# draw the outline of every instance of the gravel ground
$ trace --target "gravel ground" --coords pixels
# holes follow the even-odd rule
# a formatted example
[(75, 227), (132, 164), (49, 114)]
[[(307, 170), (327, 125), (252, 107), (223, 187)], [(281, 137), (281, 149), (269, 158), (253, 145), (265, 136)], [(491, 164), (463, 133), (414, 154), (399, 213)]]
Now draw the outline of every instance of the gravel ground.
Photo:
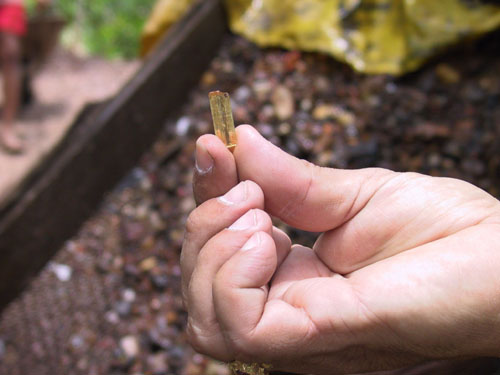
[[(186, 344), (184, 332), (186, 317), (179, 295), (180, 272), (178, 263), (185, 219), (194, 206), (191, 194), (191, 175), (195, 140), (199, 135), (212, 131), (207, 93), (214, 89), (229, 91), (232, 97), (235, 122), (254, 124), (264, 136), (290, 153), (324, 166), (345, 168), (378, 167), (462, 178), (499, 197), (500, 94), (500, 44), (498, 34), (479, 43), (463, 47), (437, 59), (419, 71), (400, 79), (384, 76), (363, 76), (323, 55), (260, 49), (239, 37), (227, 36), (219, 53), (186, 104), (182, 117), (168, 122), (163, 135), (142, 160), (105, 200), (97, 213), (59, 253), (25, 294), (9, 307), (0, 321), (0, 374), (146, 374), (225, 375), (226, 367), (193, 352)], [(295, 241), (311, 245), (317, 235), (285, 228)], [(164, 158), (172, 140), (178, 140), (183, 146), (170, 158)], [(466, 365), (452, 371), (422, 372), (435, 374), (465, 373)]]

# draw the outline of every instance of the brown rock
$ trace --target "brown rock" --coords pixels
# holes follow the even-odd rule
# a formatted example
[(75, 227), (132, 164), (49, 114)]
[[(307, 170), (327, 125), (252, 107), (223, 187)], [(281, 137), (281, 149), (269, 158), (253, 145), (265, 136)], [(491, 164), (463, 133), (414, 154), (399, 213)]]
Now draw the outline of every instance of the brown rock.
[(295, 110), (295, 105), (293, 96), (290, 90), (286, 86), (282, 85), (278, 85), (274, 90), (271, 99), (272, 104), (273, 104), (276, 116), (281, 120), (286, 120), (290, 118), (293, 114)]

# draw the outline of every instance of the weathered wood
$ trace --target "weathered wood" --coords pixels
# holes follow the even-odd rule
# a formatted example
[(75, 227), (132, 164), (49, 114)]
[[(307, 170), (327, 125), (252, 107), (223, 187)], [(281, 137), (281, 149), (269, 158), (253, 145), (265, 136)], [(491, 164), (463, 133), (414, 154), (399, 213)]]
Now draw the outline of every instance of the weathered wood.
[(88, 218), (102, 200), (104, 193), (111, 189), (139, 159), (157, 137), (167, 117), (179, 109), (187, 97), (188, 92), (198, 81), (217, 49), (226, 30), (226, 24), (222, 7), (219, 0), (203, 0), (182, 21), (173, 28), (159, 47), (146, 61), (138, 73), (113, 100), (101, 105), (88, 115), (72, 130), (50, 158), (28, 179), (29, 183), (0, 213), (0, 309), (20, 293), (27, 284), (56, 252), (67, 239), (74, 235), (84, 220)]

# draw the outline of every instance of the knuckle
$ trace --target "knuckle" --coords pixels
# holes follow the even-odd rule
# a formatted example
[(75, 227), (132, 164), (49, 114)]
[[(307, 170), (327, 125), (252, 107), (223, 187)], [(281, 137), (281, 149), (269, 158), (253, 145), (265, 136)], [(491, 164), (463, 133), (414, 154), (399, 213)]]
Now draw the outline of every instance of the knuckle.
[(303, 185), (304, 187), (303, 191), (298, 198), (298, 203), (302, 203), (307, 200), (311, 192), (315, 182), (318, 175), (322, 172), (323, 168), (316, 165), (306, 160), (300, 160), (305, 166), (308, 171), (307, 179), (305, 184)]
[(186, 231), (186, 238), (188, 238), (199, 231), (199, 230), (202, 226), (200, 220), (200, 216), (197, 211), (198, 210), (193, 210), (189, 215), (186, 221), (186, 227), (185, 225)]
[(196, 351), (202, 354), (205, 350), (205, 345), (203, 345), (200, 334), (199, 329), (197, 329), (195, 324), (190, 317), (189, 319), (188, 317), (188, 322), (186, 328), (186, 337), (187, 341), (192, 348)]

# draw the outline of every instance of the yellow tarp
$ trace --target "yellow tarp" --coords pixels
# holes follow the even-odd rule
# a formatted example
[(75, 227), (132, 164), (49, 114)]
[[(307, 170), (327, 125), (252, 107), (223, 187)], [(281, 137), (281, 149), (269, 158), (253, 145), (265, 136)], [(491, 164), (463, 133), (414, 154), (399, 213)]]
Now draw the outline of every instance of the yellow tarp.
[[(277, 46), (308, 51), (318, 51), (330, 54), (354, 67), (358, 71), (371, 74), (384, 73), (397, 75), (416, 69), (427, 59), (441, 49), (464, 38), (476, 36), (492, 30), (500, 25), (500, 7), (478, 0), (276, 0), (226, 0), (225, 4), (228, 12), (230, 26), (233, 31), (246, 37), (261, 46)], [(159, 3), (174, 3), (178, 7), (188, 7), (194, 0), (160, 0)], [(157, 14), (160, 10), (153, 13), (150, 23), (155, 19), (172, 18), (172, 13)]]
[(149, 17), (144, 27), (141, 38), (140, 55), (143, 56), (147, 55), (158, 43), (162, 38), (165, 33), (174, 23), (185, 15), (195, 0), (157, 0)]

